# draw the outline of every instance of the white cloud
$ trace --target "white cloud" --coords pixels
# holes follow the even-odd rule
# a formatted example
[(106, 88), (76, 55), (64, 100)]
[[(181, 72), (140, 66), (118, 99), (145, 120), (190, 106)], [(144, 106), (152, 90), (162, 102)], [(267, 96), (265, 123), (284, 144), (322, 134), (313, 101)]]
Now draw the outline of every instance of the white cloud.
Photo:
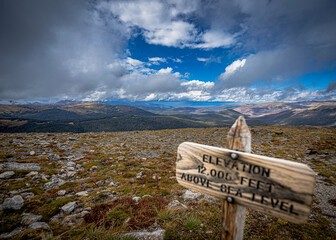
[(163, 68), (158, 71), (159, 74), (164, 74), (171, 73), (172, 72), (172, 68), (170, 67), (166, 67), (168, 68)]
[(206, 62), (210, 59), (208, 58), (197, 58), (197, 60), (202, 62)]
[(145, 39), (148, 43), (153, 44), (174, 47), (178, 47), (182, 48), (186, 47), (208, 49), (222, 47), (230, 47), (235, 41), (236, 34), (231, 34), (227, 32), (220, 30), (209, 29), (204, 32), (200, 32), (194, 23), (186, 20), (185, 16), (193, 13), (199, 8), (199, 1), (179, 1), (173, 0), (162, 2), (164, 1), (152, 0), (137, 0), (133, 1), (113, 1), (108, 3), (106, 2), (100, 4), (100, 9), (106, 10), (107, 9), (122, 22), (126, 25), (130, 32), (135, 28), (140, 28)]
[(93, 92), (88, 96), (82, 99), (82, 101), (97, 101), (103, 99), (107, 96), (107, 92), (105, 91), (101, 91), (97, 90)]
[(197, 80), (192, 80), (190, 81), (186, 81), (181, 83), (181, 86), (183, 86), (187, 88), (187, 90), (208, 90), (214, 87), (214, 82), (205, 82)]
[(168, 61), (164, 58), (158, 57), (151, 57), (153, 58), (148, 58), (148, 59), (151, 64), (158, 65), (161, 63), (165, 63)]
[(150, 101), (155, 100), (156, 96), (158, 95), (156, 94), (152, 93), (148, 95), (144, 100), (145, 101)]
[(174, 58), (176, 59), (171, 59), (175, 62), (178, 63), (182, 63), (182, 60), (178, 58)]
[(142, 61), (128, 57), (127, 56), (126, 62), (129, 68), (133, 70), (134, 68), (138, 68), (143, 66), (145, 64)]
[(214, 57), (212, 56), (208, 58), (197, 58), (197, 60), (201, 62), (205, 62), (207, 64), (214, 62), (216, 63), (220, 63), (221, 61), (221, 57)]
[(168, 99), (172, 101), (176, 101), (180, 100), (187, 101), (207, 101), (211, 99), (211, 97), (209, 93), (198, 90), (196, 91), (190, 91), (178, 93), (172, 93), (169, 97)]
[(242, 68), (243, 68), (246, 62), (246, 59), (241, 59), (243, 60), (237, 60), (232, 63), (225, 68), (225, 72), (220, 75), (219, 78), (220, 79), (224, 81), (226, 80), (237, 71)]
[(212, 30), (208, 30), (208, 31), (200, 35), (202, 40), (200, 43), (189, 45), (193, 48), (202, 48), (207, 49), (223, 47), (230, 47), (235, 41), (235, 35), (234, 35), (220, 31)]
[(151, 44), (161, 45), (173, 47), (184, 47), (185, 43), (190, 42), (194, 40), (197, 32), (194, 25), (186, 22), (180, 21), (173, 21), (163, 25), (161, 27), (150, 30), (145, 31), (144, 34), (147, 42)]

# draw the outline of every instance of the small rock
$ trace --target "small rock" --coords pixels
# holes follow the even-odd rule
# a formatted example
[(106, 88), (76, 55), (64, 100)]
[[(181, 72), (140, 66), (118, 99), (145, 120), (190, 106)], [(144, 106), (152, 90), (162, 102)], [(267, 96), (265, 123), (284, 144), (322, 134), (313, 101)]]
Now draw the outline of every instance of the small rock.
[(97, 186), (101, 186), (105, 184), (105, 181), (103, 180), (99, 180), (101, 181), (97, 181), (96, 184)]
[(64, 196), (66, 192), (66, 190), (59, 190), (57, 193), (58, 196)]
[(42, 229), (49, 230), (50, 228), (48, 224), (44, 222), (33, 222), (35, 223), (30, 224), (28, 228), (33, 229)]
[(87, 211), (82, 211), (80, 214), (81, 217), (83, 217), (91, 212)]
[(134, 197), (131, 199), (137, 203), (139, 202), (140, 198), (141, 197)]
[(51, 189), (55, 187), (63, 185), (66, 182), (63, 180), (58, 178), (54, 175), (53, 174), (51, 181), (44, 184), (44, 187), (47, 189)]
[(15, 176), (15, 172), (13, 171), (7, 171), (0, 174), (0, 179), (8, 179), (12, 177), (14, 174)]
[(150, 195), (143, 195), (142, 198), (151, 197), (153, 196)]
[(75, 168), (73, 167), (67, 167), (67, 170), (70, 171), (75, 171)]
[(59, 214), (58, 214), (54, 216), (50, 219), (50, 222), (59, 222), (60, 220), (61, 215)]
[(31, 156), (35, 155), (35, 151), (31, 151), (29, 152), (30, 156)]
[(201, 196), (203, 194), (196, 192), (194, 192), (190, 190), (185, 190), (187, 191), (183, 194), (182, 198), (183, 196), (184, 200), (188, 201), (192, 201), (195, 200)]
[(0, 239), (9, 238), (15, 237), (14, 236), (19, 234), (23, 232), (25, 229), (21, 227), (20, 227), (18, 228), (17, 228), (12, 231), (8, 233), (4, 233), (0, 235)]
[(41, 220), (42, 218), (42, 216), (40, 215), (29, 214), (31, 213), (27, 214), (26, 214), (22, 217), (21, 224), (24, 225), (30, 225)]
[(76, 165), (76, 163), (72, 161), (68, 161), (70, 162), (67, 162), (66, 166), (67, 164), (67, 167), (75, 167)]
[(74, 195), (81, 196), (88, 196), (88, 191), (82, 191), (77, 193)]
[(136, 174), (136, 178), (138, 179), (141, 178), (143, 173), (141, 172), (140, 172)]
[(18, 210), (22, 208), (24, 204), (24, 199), (19, 195), (17, 195), (11, 198), (6, 198), (2, 205), (0, 206), (0, 210), (9, 209)]
[(110, 182), (108, 186), (113, 187), (118, 187), (118, 185), (116, 183), (112, 182)]
[(60, 209), (62, 209), (64, 213), (69, 214), (77, 207), (77, 203), (75, 202), (70, 202), (66, 204)]
[(28, 177), (33, 177), (38, 175), (39, 173), (36, 171), (32, 171), (30, 172), (25, 176)]
[(98, 168), (98, 166), (92, 166), (91, 169), (91, 171), (97, 170)]
[(167, 206), (167, 208), (172, 209), (180, 209), (178, 208), (183, 209), (187, 209), (187, 206), (186, 206), (178, 201), (179, 200), (174, 200), (170, 202)]
[(65, 217), (62, 222), (62, 225), (67, 226), (74, 226), (84, 221), (84, 220), (81, 216), (81, 214), (80, 214), (76, 213), (78, 214), (73, 214)]
[(35, 195), (33, 192), (24, 192), (22, 193), (21, 194), (21, 195), (24, 199), (29, 200)]
[(48, 157), (49, 160), (59, 160), (60, 158), (61, 157), (57, 154), (50, 154)]
[(67, 178), (70, 178), (76, 175), (76, 172), (69, 172), (66, 174)]
[(9, 170), (40, 170), (40, 165), (36, 163), (21, 163), (11, 162), (7, 162), (3, 164), (0, 164), (0, 169)]
[(158, 229), (158, 230), (151, 232), (146, 231), (138, 232), (132, 232), (123, 234), (122, 236), (127, 237), (133, 237), (140, 240), (145, 240), (149, 239), (154, 240), (163, 240), (164, 238), (165, 230), (161, 229)]

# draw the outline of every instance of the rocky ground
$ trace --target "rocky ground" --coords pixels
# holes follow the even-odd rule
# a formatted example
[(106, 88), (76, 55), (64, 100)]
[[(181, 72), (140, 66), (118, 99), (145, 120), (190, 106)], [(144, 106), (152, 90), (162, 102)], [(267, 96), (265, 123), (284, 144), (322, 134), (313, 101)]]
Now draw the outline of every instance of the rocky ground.
[[(176, 183), (175, 172), (176, 151), (179, 144), (185, 141), (190, 141), (220, 147), (225, 146), (228, 128), (208, 128), (152, 131), (85, 133), (81, 134), (59, 133), (0, 134), (0, 238), (27, 239), (169, 239), (218, 239), (220, 226), (220, 201), (208, 196), (185, 189)], [(268, 126), (266, 127), (252, 127), (252, 149), (254, 153), (308, 164), (317, 173), (317, 181), (311, 215), (307, 223), (298, 225), (250, 210), (247, 214), (244, 235), (244, 239), (336, 239), (336, 128)]]

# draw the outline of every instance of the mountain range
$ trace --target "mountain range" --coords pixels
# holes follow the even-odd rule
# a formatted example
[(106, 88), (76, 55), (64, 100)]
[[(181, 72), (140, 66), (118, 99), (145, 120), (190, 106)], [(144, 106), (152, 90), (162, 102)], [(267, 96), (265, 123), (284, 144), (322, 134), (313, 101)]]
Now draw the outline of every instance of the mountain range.
[(309, 102), (287, 103), (273, 103), (230, 105), (224, 105), (205, 107), (178, 107), (174, 108), (145, 106), (117, 105), (94, 102), (61, 101), (56, 103), (48, 104), (42, 104), (38, 103), (18, 105), (13, 105), (0, 104), (0, 132), (87, 132), (110, 131), (152, 130), (163, 129), (186, 128), (213, 127), (219, 127), (230, 126), (241, 115), (245, 116), (249, 125), (302, 125), (325, 126), (336, 127), (336, 102)]

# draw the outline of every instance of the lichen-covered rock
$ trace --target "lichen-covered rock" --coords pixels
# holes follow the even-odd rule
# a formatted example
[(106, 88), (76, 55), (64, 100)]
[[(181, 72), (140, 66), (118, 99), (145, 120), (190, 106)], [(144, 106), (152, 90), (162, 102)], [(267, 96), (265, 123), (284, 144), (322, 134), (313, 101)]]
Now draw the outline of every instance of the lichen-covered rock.
[(187, 206), (186, 206), (178, 201), (179, 200), (174, 200), (170, 202), (167, 206), (167, 208), (172, 209), (187, 209)]
[(33, 222), (35, 223), (30, 224), (28, 228), (33, 229), (42, 229), (49, 230), (50, 228), (48, 224), (44, 222)]
[(65, 214), (69, 214), (77, 207), (77, 203), (74, 201), (75, 202), (70, 202), (66, 204), (61, 208), (62, 210)]
[(186, 190), (186, 192), (182, 195), (184, 196), (182, 196), (185, 201), (193, 201), (199, 198), (199, 196), (200, 198), (202, 194), (198, 192), (194, 192), (190, 190)]
[(0, 169), (9, 170), (40, 170), (40, 165), (36, 163), (21, 163), (11, 162), (7, 162), (3, 164), (0, 164)]
[(74, 195), (81, 196), (88, 196), (88, 191), (82, 191), (77, 193)]
[(66, 190), (59, 190), (57, 193), (58, 196), (64, 196), (66, 192)]
[(67, 164), (67, 167), (75, 167), (76, 165), (76, 163), (72, 161), (68, 161), (70, 162), (67, 162), (66, 166)]
[(146, 231), (138, 232), (132, 232), (123, 234), (124, 237), (133, 237), (139, 240), (163, 240), (164, 238), (165, 230), (163, 229), (158, 229), (158, 230), (151, 232)]
[(36, 215), (29, 213), (30, 214), (26, 214), (22, 217), (21, 224), (24, 225), (30, 225), (41, 220), (42, 218), (42, 216), (40, 215)]
[(57, 187), (63, 185), (66, 181), (63, 180), (58, 178), (57, 177), (53, 175), (51, 181), (44, 184), (44, 187), (47, 189), (51, 189), (55, 187)]
[(17, 210), (21, 209), (22, 208), (24, 204), (24, 199), (19, 195), (17, 195), (11, 198), (6, 198), (2, 205), (0, 205), (0, 210), (10, 209)]
[(59, 160), (60, 158), (61, 157), (57, 154), (50, 154), (48, 157), (49, 160)]
[(33, 177), (38, 175), (39, 173), (36, 171), (32, 171), (30, 172), (25, 176), (28, 177)]
[(0, 174), (0, 179), (8, 179), (12, 177), (14, 174), (15, 176), (15, 172), (13, 171), (7, 171)]
[(21, 227), (20, 227), (18, 228), (17, 228), (10, 232), (1, 234), (0, 237), (0, 239), (8, 239), (13, 237), (23, 232), (25, 229)]

